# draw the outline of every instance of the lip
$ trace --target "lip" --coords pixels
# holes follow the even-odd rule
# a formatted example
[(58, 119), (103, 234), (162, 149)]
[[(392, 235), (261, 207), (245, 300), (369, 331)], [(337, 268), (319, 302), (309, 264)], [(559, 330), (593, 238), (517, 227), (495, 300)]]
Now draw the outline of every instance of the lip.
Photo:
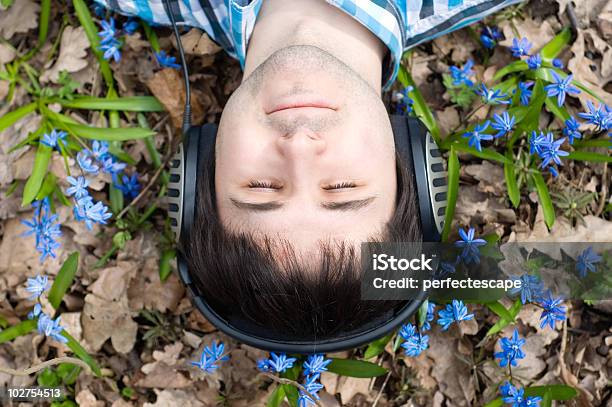
[(266, 114), (270, 114), (282, 111), (300, 109), (308, 108), (309, 109), (323, 109), (336, 111), (338, 107), (328, 101), (319, 98), (309, 97), (302, 97), (296, 98), (294, 97), (292, 98), (283, 99), (276, 103), (270, 108), (266, 110)]

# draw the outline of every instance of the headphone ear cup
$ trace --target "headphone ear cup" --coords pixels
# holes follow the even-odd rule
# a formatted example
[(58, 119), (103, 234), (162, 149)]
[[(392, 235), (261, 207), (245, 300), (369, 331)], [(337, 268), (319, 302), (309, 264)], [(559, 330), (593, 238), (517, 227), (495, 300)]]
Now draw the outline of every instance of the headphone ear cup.
[(418, 204), (423, 241), (435, 242), (440, 240), (444, 224), (444, 215), (447, 204), (447, 187), (446, 174), (441, 153), (431, 135), (419, 119), (400, 115), (391, 115), (390, 118), (393, 130), (396, 148), (406, 167), (414, 175), (418, 199)]
[(170, 226), (175, 236), (175, 240), (178, 244), (181, 232), (183, 216), (183, 206), (185, 165), (184, 148), (183, 143), (180, 143), (177, 150), (170, 163), (169, 173), (168, 192), (167, 198), (168, 202), (168, 216), (170, 219)]

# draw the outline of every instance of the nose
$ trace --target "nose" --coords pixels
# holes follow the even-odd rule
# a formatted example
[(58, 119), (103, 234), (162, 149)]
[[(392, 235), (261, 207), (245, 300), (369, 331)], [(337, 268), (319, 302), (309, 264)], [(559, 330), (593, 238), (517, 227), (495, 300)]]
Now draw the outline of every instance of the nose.
[(317, 132), (305, 126), (300, 126), (283, 133), (277, 140), (277, 147), (281, 153), (283, 155), (289, 158), (297, 158), (302, 159), (312, 158), (322, 154), (325, 150), (327, 145), (326, 140)]

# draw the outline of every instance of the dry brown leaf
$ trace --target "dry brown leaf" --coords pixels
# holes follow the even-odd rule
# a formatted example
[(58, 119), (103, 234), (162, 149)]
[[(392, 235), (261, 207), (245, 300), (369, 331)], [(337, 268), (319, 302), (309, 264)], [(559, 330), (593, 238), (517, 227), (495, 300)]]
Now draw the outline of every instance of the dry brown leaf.
[(341, 398), (343, 404), (346, 404), (359, 394), (364, 394), (362, 395), (368, 396), (369, 392), (369, 385), (370, 379), (349, 377), (339, 377), (338, 384), (336, 392), (340, 394)]
[[(7, 44), (1, 43), (0, 44), (0, 67), (10, 62), (16, 57), (16, 53), (13, 47), (8, 46)], [(4, 82), (6, 81), (1, 81)]]
[[(152, 93), (162, 104), (169, 113), (174, 127), (179, 130), (182, 125), (185, 96), (185, 88), (183, 80), (180, 73), (176, 69), (167, 68), (155, 73), (146, 83)], [(192, 100), (192, 106), (193, 122), (197, 123), (201, 121), (204, 114), (204, 109), (195, 96)]]
[(81, 390), (76, 396), (76, 401), (80, 407), (104, 407), (105, 405), (104, 401), (96, 399), (95, 395), (88, 389)]
[(128, 306), (126, 296), (121, 297), (118, 301), (109, 301), (101, 298), (93, 294), (88, 294), (85, 298), (85, 303), (82, 314), (83, 337), (90, 346), (91, 350), (96, 351), (100, 350), (105, 341), (110, 338), (113, 346), (117, 352), (126, 353), (132, 349), (136, 340), (137, 329), (137, 325), (132, 319)]
[(181, 36), (181, 41), (184, 49), (187, 54), (198, 55), (211, 55), (219, 52), (222, 48), (212, 41), (206, 33), (198, 29), (194, 28), (187, 33)]
[(478, 190), (487, 193), (492, 193), (499, 196), (503, 196), (507, 193), (504, 178), (503, 168), (488, 161), (483, 161), (482, 163), (469, 165), (465, 166), (465, 172), (479, 181)]
[[(578, 35), (571, 49), (574, 56), (568, 63), (568, 68), (573, 74), (575, 80), (590, 88), (604, 100), (608, 105), (612, 105), (612, 95), (604, 90), (604, 88), (608, 82), (612, 81), (612, 45), (601, 39), (595, 30), (591, 29), (577, 31)], [(592, 56), (594, 51), (602, 57), (600, 58), (588, 58), (587, 54)], [(581, 98), (584, 107), (586, 107), (586, 98)]]
[[(548, 21), (537, 21), (534, 19), (523, 19), (521, 20), (515, 19), (512, 20), (521, 36), (527, 38), (533, 45), (531, 51), (536, 52), (542, 48), (547, 43), (555, 37), (555, 31)], [(512, 25), (507, 19), (500, 25), (506, 38), (500, 42), (500, 45), (504, 47), (508, 47), (512, 45), (512, 41), (515, 36)]]
[(30, 29), (38, 27), (38, 14), (40, 7), (40, 5), (31, 0), (19, 0), (14, 2), (12, 6), (7, 10), (0, 12), (0, 35), (6, 40), (10, 40), (15, 33), (24, 33), (30, 30)]
[(130, 308), (134, 310), (139, 310), (144, 308), (151, 309), (155, 309), (163, 313), (169, 310), (174, 311), (185, 294), (185, 290), (176, 273), (172, 273), (163, 283), (159, 276), (159, 261), (158, 256), (151, 257), (147, 256), (138, 273), (135, 273), (129, 284), (128, 296)]
[(76, 28), (67, 25), (62, 35), (59, 55), (54, 65), (43, 73), (40, 78), (41, 82), (56, 82), (61, 71), (66, 71), (70, 73), (76, 72), (86, 67), (88, 63), (87, 58), (87, 48), (89, 48), (89, 43), (84, 28), (80, 26)]

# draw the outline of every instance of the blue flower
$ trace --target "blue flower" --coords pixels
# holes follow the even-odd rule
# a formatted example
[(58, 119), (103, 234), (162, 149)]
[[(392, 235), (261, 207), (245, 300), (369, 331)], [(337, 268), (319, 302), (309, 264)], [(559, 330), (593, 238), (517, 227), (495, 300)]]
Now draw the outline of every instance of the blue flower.
[[(317, 393), (324, 387), (318, 380), (320, 378), (320, 374), (313, 375), (308, 375), (304, 384), (304, 387), (308, 393), (310, 393), (314, 399), (319, 400), (320, 398)], [(300, 407), (307, 407), (311, 405), (316, 405), (315, 401), (304, 392), (300, 390), (299, 394), (298, 405)]]
[(223, 361), (229, 361), (229, 355), (224, 354), (224, 350), (225, 346), (222, 342), (217, 343), (217, 341), (213, 341), (211, 345), (205, 347), (204, 352), (208, 357), (218, 362)]
[(167, 53), (163, 50), (160, 51), (156, 53), (155, 54), (156, 58), (159, 64), (162, 68), (168, 68), (179, 69), (180, 65), (176, 63), (176, 58), (166, 54)]
[(141, 189), (141, 186), (138, 180), (138, 173), (134, 172), (131, 177), (123, 174), (122, 179), (123, 184), (116, 184), (116, 187), (121, 190), (124, 196), (129, 199), (134, 199), (139, 193)]
[(579, 116), (587, 121), (587, 122), (596, 126), (598, 130), (604, 130), (609, 129), (612, 122), (612, 116), (610, 113), (610, 109), (607, 105), (599, 104), (597, 110), (591, 101), (587, 101), (588, 111), (582, 113), (578, 113)]
[(396, 108), (396, 113), (403, 114), (411, 113), (413, 111), (413, 107), (414, 101), (408, 94), (414, 90), (413, 86), (408, 86), (395, 94)]
[(491, 121), (487, 121), (481, 125), (477, 125), (472, 132), (468, 132), (464, 133), (462, 137), (469, 138), (468, 145), (475, 148), (479, 151), (482, 151), (481, 141), (486, 140), (493, 140), (493, 135), (483, 133), (488, 127)]
[(494, 354), (496, 359), (500, 359), (500, 366), (505, 367), (509, 365), (513, 366), (517, 366), (517, 360), (525, 358), (525, 354), (521, 347), (526, 343), (525, 339), (519, 337), (517, 329), (515, 327), (512, 337), (508, 337), (501, 338), (500, 343), (502, 351)]
[(496, 41), (484, 33), (479, 36), (484, 47), (488, 49), (494, 49), (497, 44)]
[(294, 363), (298, 359), (294, 358), (288, 358), (286, 354), (282, 353), (278, 355), (273, 352), (270, 353), (271, 359), (269, 360), (269, 364), (272, 370), (276, 372), (281, 373), (288, 369), (292, 368)]
[(431, 321), (433, 321), (435, 316), (435, 310), (436, 304), (430, 301), (428, 301), (428, 305), (425, 320), (423, 323), (422, 328), (423, 332), (431, 329)]
[(539, 406), (539, 402), (543, 399), (538, 396), (524, 396), (524, 388), (516, 388), (510, 385), (512, 387), (511, 392), (503, 397), (503, 402), (510, 405), (510, 407), (534, 407)]
[(554, 58), (552, 61), (552, 65), (557, 68), (559, 69), (563, 69), (564, 67), (564, 62), (557, 58)]
[(416, 332), (416, 327), (412, 324), (411, 323), (407, 323), (402, 326), (398, 334), (405, 340), (410, 337), (415, 335), (417, 331)]
[(410, 337), (404, 342), (400, 345), (404, 350), (404, 355), (411, 357), (415, 357), (419, 356), (422, 352), (428, 348), (429, 335), (422, 335), (421, 333), (417, 333)]
[(212, 345), (206, 346), (204, 348), (199, 361), (191, 361), (190, 363), (195, 366), (208, 373), (212, 373), (219, 367), (219, 363), (229, 360), (229, 356), (224, 353), (224, 349), (225, 345), (222, 343), (217, 344), (217, 341), (213, 341)]
[(314, 355), (309, 355), (306, 361), (303, 365), (304, 369), (304, 375), (308, 375), (322, 373), (323, 371), (327, 371), (327, 366), (333, 361), (330, 359), (325, 359), (325, 356), (322, 354), (312, 354)]
[(546, 297), (540, 302), (540, 305), (543, 309), (540, 320), (541, 320), (540, 328), (544, 328), (547, 324), (551, 329), (555, 329), (555, 325), (556, 321), (562, 321), (566, 319), (566, 307), (562, 305), (564, 300), (560, 297), (554, 298), (549, 290)]
[(101, 141), (95, 140), (93, 142), (91, 151), (94, 157), (98, 160), (104, 160), (106, 157), (108, 153), (109, 149), (109, 143), (105, 141)]
[(42, 308), (41, 304), (37, 302), (34, 306), (32, 310), (27, 314), (27, 318), (31, 320), (37, 317), (41, 314), (42, 310)]
[(138, 21), (133, 19), (129, 19), (123, 24), (122, 29), (125, 33), (129, 35), (133, 35), (137, 29), (138, 29), (139, 25)]
[(467, 232), (462, 229), (459, 229), (459, 235), (461, 239), (453, 244), (457, 247), (463, 248), (462, 253), (460, 257), (466, 264), (470, 264), (472, 262), (479, 263), (479, 255), (480, 255), (478, 247), (488, 244), (484, 239), (475, 239), (475, 228), (469, 228)]
[(513, 45), (509, 48), (511, 51), (514, 57), (520, 57), (528, 55), (531, 48), (532, 48), (532, 44), (525, 38), (522, 38), (519, 40), (515, 38), (513, 40)]
[(87, 195), (77, 200), (77, 201), (74, 207), (74, 216), (77, 221), (85, 221), (86, 226), (90, 231), (93, 227), (93, 223), (106, 224), (106, 220), (112, 217), (112, 213), (108, 213), (108, 208), (101, 202), (94, 203), (91, 196)]
[(493, 137), (497, 138), (508, 134), (512, 131), (516, 121), (515, 117), (510, 115), (506, 110), (502, 115), (494, 114), (494, 121), (491, 127), (496, 130), (499, 132)]
[(573, 75), (569, 75), (564, 79), (559, 76), (555, 71), (551, 71), (552, 75), (554, 79), (554, 82), (544, 87), (549, 97), (557, 96), (557, 103), (560, 108), (565, 102), (566, 94), (577, 95), (581, 93), (579, 89), (572, 85)]
[(261, 359), (257, 361), (257, 369), (263, 372), (269, 372), (273, 369), (271, 368), (269, 359)]
[(553, 136), (551, 132), (546, 135), (542, 132), (531, 131), (533, 132), (530, 138), (530, 154), (535, 154), (541, 155), (543, 151), (547, 149), (552, 142), (552, 138)]
[(482, 84), (474, 91), (481, 96), (484, 103), (493, 105), (502, 104), (510, 104), (509, 96), (503, 93), (499, 90), (490, 89), (484, 84)]
[[(568, 154), (570, 153), (559, 149), (564, 142), (566, 138), (560, 138), (560, 139), (553, 141), (546, 146), (548, 147), (541, 151), (540, 155), (543, 160), (540, 166), (541, 168), (545, 168), (553, 162), (558, 165), (562, 165), (561, 157), (570, 155)], [(546, 137), (550, 140), (552, 137), (552, 132)]]
[(535, 70), (540, 68), (542, 64), (542, 59), (540, 54), (539, 53), (534, 55), (529, 56), (526, 60), (527, 66), (528, 64), (529, 69)]
[(500, 393), (503, 397), (506, 397), (512, 395), (516, 393), (518, 389), (511, 384), (510, 382), (506, 381), (504, 384), (499, 387)]
[(566, 126), (563, 130), (563, 134), (567, 136), (569, 144), (573, 144), (574, 139), (578, 139), (582, 138), (582, 134), (579, 130), (580, 124), (573, 116), (564, 122)]
[(576, 269), (581, 277), (585, 278), (588, 272), (597, 272), (597, 268), (596, 264), (602, 260), (602, 257), (597, 254), (593, 252), (592, 246), (590, 246), (580, 254), (577, 258), (576, 265)]
[(87, 188), (89, 185), (89, 181), (85, 177), (81, 176), (75, 178), (70, 176), (66, 179), (72, 186), (66, 189), (66, 194), (69, 196), (75, 195), (74, 196), (77, 200), (89, 194)]
[(115, 40), (107, 42), (101, 44), (100, 49), (103, 53), (103, 59), (108, 60), (114, 59), (118, 63), (121, 59), (121, 55), (120, 51), (121, 43)]
[(197, 367), (203, 371), (210, 374), (214, 372), (219, 366), (220, 365), (215, 364), (215, 360), (209, 356), (204, 352), (203, 351), (201, 355), (199, 361), (191, 361), (190, 364)]
[(66, 139), (67, 133), (63, 131), (57, 131), (54, 129), (49, 133), (45, 133), (42, 138), (40, 142), (43, 144), (52, 148), (60, 148), (60, 142), (64, 147), (66, 144)]
[(111, 17), (108, 21), (102, 20), (100, 24), (104, 30), (99, 31), (98, 34), (102, 43), (106, 43), (114, 41), (117, 33), (115, 26), (115, 20)]
[(83, 171), (88, 173), (97, 174), (99, 170), (99, 166), (94, 163), (92, 158), (88, 150), (81, 150), (77, 155), (77, 162)]
[(67, 343), (68, 339), (62, 335), (63, 329), (60, 325), (60, 321), (61, 317), (59, 317), (55, 320), (51, 319), (47, 314), (41, 313), (38, 318), (37, 325), (38, 332), (52, 338), (59, 342), (63, 343)]
[(457, 322), (474, 319), (474, 314), (468, 314), (468, 310), (462, 301), (458, 300), (452, 300), (452, 304), (447, 304), (446, 307), (438, 312), (439, 317), (437, 321), (444, 331), (448, 330), (448, 329), (453, 322)]
[(526, 106), (529, 105), (530, 99), (533, 93), (531, 89), (530, 88), (534, 85), (534, 81), (528, 81), (526, 82), (519, 82), (518, 87), (518, 91), (520, 91), (520, 100), (521, 104)]
[(21, 220), (22, 223), (30, 229), (22, 234), (22, 236), (34, 235), (35, 237), (37, 251), (41, 254), (40, 259), (41, 263), (49, 256), (55, 258), (54, 250), (61, 246), (55, 239), (62, 235), (58, 219), (58, 215), (51, 214), (50, 203), (48, 197), (41, 201), (35, 201), (32, 205), (35, 209), (34, 215), (31, 221)]
[(104, 156), (104, 157), (101, 161), (102, 167), (102, 171), (115, 176), (126, 168), (127, 164), (118, 162), (109, 154)]
[(513, 277), (512, 279), (516, 281), (521, 281), (520, 287), (513, 288), (508, 291), (509, 295), (514, 296), (520, 292), (522, 305), (528, 302), (536, 302), (542, 297), (544, 288), (543, 284), (540, 278), (534, 275), (525, 274), (519, 277)]
[(451, 274), (454, 274), (456, 270), (456, 265), (449, 262), (442, 261), (444, 262), (440, 262), (440, 263), (439, 267), (434, 274), (434, 278), (438, 279), (442, 279), (446, 277)]
[(48, 275), (39, 275), (33, 278), (28, 278), (27, 281), (26, 291), (32, 294), (29, 298), (32, 299), (40, 297), (44, 291), (48, 289)]
[(472, 69), (474, 65), (474, 61), (470, 58), (461, 69), (457, 66), (450, 66), (450, 74), (453, 81), (453, 85), (460, 86), (458, 85), (464, 84), (469, 87), (473, 87), (474, 83), (469, 78), (474, 75), (474, 71)]

